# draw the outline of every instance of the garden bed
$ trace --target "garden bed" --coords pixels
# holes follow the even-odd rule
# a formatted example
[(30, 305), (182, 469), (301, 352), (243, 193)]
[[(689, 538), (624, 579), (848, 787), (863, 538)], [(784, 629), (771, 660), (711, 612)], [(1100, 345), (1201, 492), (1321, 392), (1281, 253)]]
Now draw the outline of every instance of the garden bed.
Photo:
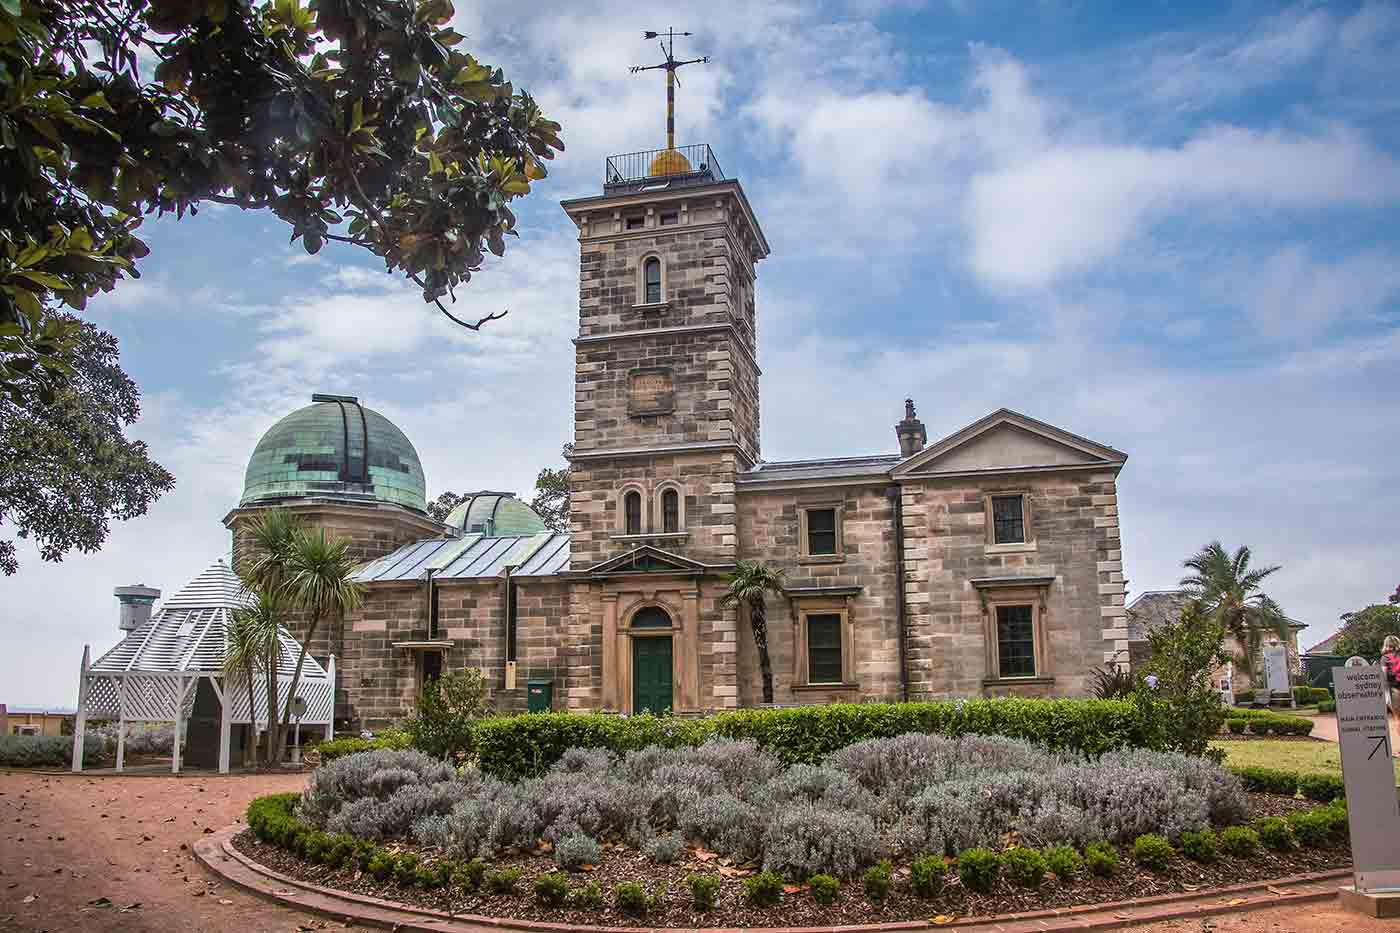
[(249, 831), (234, 842), (250, 858), (290, 876), (331, 888), (454, 913), (597, 925), (760, 926), (873, 922), (1021, 912), (1207, 889), (1347, 866), (1346, 816), (1340, 781), (1266, 769), (1229, 773), (1207, 759), (1136, 749), (1085, 755), (1004, 737), (907, 734), (844, 745), (813, 764), (793, 763), (748, 740), (711, 739), (697, 746), (639, 748), (620, 754), (601, 748), (569, 748), (537, 776), (505, 780), (406, 750), (383, 749), (348, 755), (315, 771), (304, 794), (259, 799), (249, 809)]
[[(691, 847), (672, 865), (657, 865), (638, 850), (620, 845), (607, 848), (596, 870), (568, 873), (572, 889), (596, 881), (604, 898), (600, 908), (552, 907), (538, 903), (532, 892), (534, 879), (558, 868), (547, 852), (515, 853), (493, 859), (492, 869), (521, 869), (516, 893), (509, 895), (471, 893), (454, 886), (432, 890), (380, 880), (354, 866), (334, 868), (312, 862), (245, 832), (234, 838), (234, 846), (250, 859), (289, 877), (321, 886), (450, 913), (580, 925), (618, 926), (717, 927), (823, 926), (992, 915), (1114, 902), (1126, 899), (1189, 892), (1351, 866), (1346, 846), (1279, 852), (1263, 849), (1247, 859), (1224, 855), (1207, 865), (1176, 855), (1164, 872), (1136, 866), (1127, 847), (1120, 848), (1116, 873), (1103, 879), (1085, 874), (1067, 883), (1050, 876), (1036, 889), (1015, 886), (1002, 879), (989, 894), (972, 893), (950, 878), (941, 895), (932, 899), (917, 898), (910, 889), (907, 864), (895, 864), (894, 884), (883, 906), (868, 901), (859, 878), (845, 880), (833, 905), (818, 904), (805, 885), (788, 884), (779, 905), (758, 908), (747, 902), (743, 881), (758, 872), (755, 864), (740, 865)], [(642, 917), (620, 910), (613, 904), (612, 889), (622, 882), (638, 882), (659, 901)], [(686, 876), (707, 873), (722, 877), (715, 909), (702, 913), (695, 911)], [(1264, 794), (1250, 794), (1252, 809), (1257, 816), (1284, 815), (1312, 806), (1306, 801)], [(406, 844), (392, 847), (399, 852), (418, 852), (426, 861), (435, 857), (431, 850)]]

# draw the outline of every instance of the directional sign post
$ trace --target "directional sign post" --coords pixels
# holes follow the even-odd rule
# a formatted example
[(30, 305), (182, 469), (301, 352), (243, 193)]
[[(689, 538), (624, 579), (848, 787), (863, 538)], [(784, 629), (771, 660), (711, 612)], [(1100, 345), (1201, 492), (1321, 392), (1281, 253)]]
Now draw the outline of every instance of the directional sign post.
[(1400, 904), (1392, 899), (1400, 894), (1400, 804), (1397, 800), (1396, 779), (1384, 697), (1386, 681), (1383, 669), (1378, 665), (1336, 667), (1334, 671), (1339, 739), (1348, 811), (1355, 884), (1353, 892), (1343, 888), (1344, 902), (1367, 900), (1353, 905), (1375, 916), (1377, 895), (1384, 896), (1389, 906)]

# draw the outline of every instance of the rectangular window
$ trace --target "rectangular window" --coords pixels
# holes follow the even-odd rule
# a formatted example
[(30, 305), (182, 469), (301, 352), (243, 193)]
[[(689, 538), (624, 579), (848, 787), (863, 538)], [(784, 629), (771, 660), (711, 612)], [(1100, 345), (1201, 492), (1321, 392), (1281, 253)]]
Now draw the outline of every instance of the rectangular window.
[(678, 211), (663, 212), (659, 215), (660, 219), (660, 225), (665, 226), (678, 224), (679, 216)]
[(999, 677), (1035, 677), (1033, 608), (1029, 605), (997, 606), (997, 629)]
[(1024, 510), (1023, 496), (1019, 495), (1012, 496), (994, 496), (991, 500), (994, 544), (1025, 543)]
[(807, 615), (808, 682), (814, 684), (837, 684), (842, 682), (842, 647), (841, 616), (835, 614)]
[(837, 537), (836, 518), (837, 510), (833, 507), (806, 510), (807, 530), (807, 555), (837, 555)]
[(424, 651), (420, 653), (421, 661), (420, 689), (425, 689), (442, 675), (442, 665), (443, 657), (442, 653), (435, 651)]
[(630, 231), (643, 229), (645, 224), (645, 218), (642, 216), (631, 216), (626, 218), (625, 223), (625, 228)]

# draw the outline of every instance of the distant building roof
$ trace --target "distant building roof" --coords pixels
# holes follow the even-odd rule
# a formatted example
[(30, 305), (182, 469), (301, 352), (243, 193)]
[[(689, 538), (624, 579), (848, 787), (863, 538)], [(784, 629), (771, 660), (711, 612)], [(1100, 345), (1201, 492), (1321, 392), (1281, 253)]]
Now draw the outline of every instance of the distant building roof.
[(539, 577), (556, 575), (568, 569), (570, 556), (570, 539), (569, 534), (545, 531), (537, 534), (488, 537), (481, 534), (469, 534), (461, 538), (434, 538), (411, 543), (360, 568), (353, 578), (361, 583), (423, 579), (431, 571), (434, 579), (492, 578), (502, 575), (508, 565), (515, 577)]
[[(1177, 618), (1191, 597), (1184, 589), (1146, 591), (1138, 595), (1128, 606), (1128, 637), (1130, 641), (1146, 641), (1148, 629), (1162, 621)], [(1308, 626), (1304, 623), (1289, 618), (1288, 625), (1298, 631)]]
[(1340, 632), (1333, 634), (1322, 641), (1305, 650), (1304, 654), (1324, 654), (1329, 655), (1334, 653), (1337, 639), (1339, 638)]
[(28, 706), (24, 705), (18, 706), (3, 704), (0, 708), (4, 709), (8, 715), (40, 715), (63, 716), (76, 716), (76, 709), (71, 707), (60, 707)]
[(888, 471), (902, 460), (899, 454), (804, 460), (761, 462), (749, 470), (738, 474), (738, 484), (743, 485), (759, 485), (769, 482), (789, 482), (797, 480), (818, 480), (848, 478), (868, 476), (875, 478), (887, 479)]

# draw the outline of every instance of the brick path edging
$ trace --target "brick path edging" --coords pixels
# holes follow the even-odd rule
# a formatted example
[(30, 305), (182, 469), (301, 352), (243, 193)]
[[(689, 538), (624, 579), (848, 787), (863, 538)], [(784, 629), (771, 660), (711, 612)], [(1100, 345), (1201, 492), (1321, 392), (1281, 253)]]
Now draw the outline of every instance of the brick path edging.
[[(806, 928), (753, 928), (697, 931), (701, 933), (854, 933), (888, 933), (921, 930), (994, 930), (998, 933), (1054, 933), (1112, 929), (1170, 919), (1196, 917), (1336, 898), (1339, 881), (1350, 878), (1351, 869), (1339, 869), (1193, 892), (1047, 910), (961, 919), (947, 924), (916, 921)], [(245, 828), (236, 824), (200, 838), (193, 846), (195, 858), (208, 870), (232, 884), (255, 895), (295, 909), (347, 922), (417, 933), (498, 933), (503, 930), (519, 930), (534, 933), (645, 933), (650, 928), (571, 925), (436, 911), (317, 885), (286, 876), (256, 862), (234, 848), (231, 839)]]

